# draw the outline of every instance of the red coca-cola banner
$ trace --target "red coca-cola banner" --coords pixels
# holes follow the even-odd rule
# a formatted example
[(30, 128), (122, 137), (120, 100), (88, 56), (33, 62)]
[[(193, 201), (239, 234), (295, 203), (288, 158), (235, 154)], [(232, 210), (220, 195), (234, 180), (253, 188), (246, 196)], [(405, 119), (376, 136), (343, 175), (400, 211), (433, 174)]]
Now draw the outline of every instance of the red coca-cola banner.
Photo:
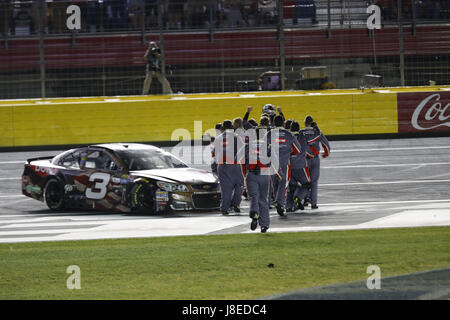
[(433, 92), (397, 93), (398, 127), (399, 133), (416, 132), (442, 132), (446, 131), (450, 132), (450, 91), (437, 91)]

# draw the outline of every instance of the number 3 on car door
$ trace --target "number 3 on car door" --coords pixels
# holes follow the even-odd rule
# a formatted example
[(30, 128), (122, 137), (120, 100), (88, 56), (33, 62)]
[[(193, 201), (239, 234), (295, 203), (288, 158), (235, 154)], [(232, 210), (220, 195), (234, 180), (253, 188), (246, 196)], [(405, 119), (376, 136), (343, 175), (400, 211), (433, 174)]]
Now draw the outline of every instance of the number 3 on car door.
[(87, 188), (86, 191), (86, 197), (90, 199), (99, 200), (104, 198), (106, 194), (107, 190), (107, 184), (109, 183), (110, 179), (110, 175), (105, 173), (97, 172), (98, 173), (94, 173), (89, 177), (89, 181), (95, 183), (93, 188)]

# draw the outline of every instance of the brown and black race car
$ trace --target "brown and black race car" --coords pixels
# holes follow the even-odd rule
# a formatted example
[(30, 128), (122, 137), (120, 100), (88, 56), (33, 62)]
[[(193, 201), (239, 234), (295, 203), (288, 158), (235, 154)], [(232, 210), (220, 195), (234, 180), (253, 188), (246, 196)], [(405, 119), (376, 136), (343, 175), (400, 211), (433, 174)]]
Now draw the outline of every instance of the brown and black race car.
[(53, 157), (36, 158), (27, 160), (22, 177), (22, 191), (24, 195), (45, 202), (51, 210), (60, 210), (72, 208), (85, 209), (96, 209), (106, 211), (160, 213), (189, 210), (217, 210), (220, 205), (220, 188), (217, 179), (212, 173), (202, 170), (189, 167), (179, 159), (170, 153), (154, 146), (142, 144), (135, 144), (111, 143), (71, 149)]

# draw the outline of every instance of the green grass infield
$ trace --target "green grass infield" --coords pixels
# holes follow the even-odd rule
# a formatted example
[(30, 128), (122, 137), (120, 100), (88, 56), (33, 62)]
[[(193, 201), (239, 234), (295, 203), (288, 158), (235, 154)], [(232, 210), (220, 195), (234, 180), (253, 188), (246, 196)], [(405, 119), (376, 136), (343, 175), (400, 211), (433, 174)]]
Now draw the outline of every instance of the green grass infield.
[(106, 240), (43, 242), (0, 244), (0, 299), (156, 299), (161, 300), (252, 299), (309, 287), (368, 279), (367, 266), (379, 265), (382, 277), (404, 274), (446, 267), (450, 266), (450, 227), (424, 227), (366, 230), (224, 235), (216, 235)]

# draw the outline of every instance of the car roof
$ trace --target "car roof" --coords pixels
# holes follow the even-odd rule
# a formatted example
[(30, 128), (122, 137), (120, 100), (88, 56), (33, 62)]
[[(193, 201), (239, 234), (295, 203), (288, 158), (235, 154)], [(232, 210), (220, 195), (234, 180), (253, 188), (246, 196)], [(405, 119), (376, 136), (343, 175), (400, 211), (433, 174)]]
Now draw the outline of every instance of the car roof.
[(161, 149), (155, 146), (146, 144), (134, 143), (106, 143), (108, 144), (103, 144), (91, 145), (91, 147), (98, 147), (108, 149), (114, 151), (137, 150), (142, 150), (146, 149), (155, 150), (161, 150)]

